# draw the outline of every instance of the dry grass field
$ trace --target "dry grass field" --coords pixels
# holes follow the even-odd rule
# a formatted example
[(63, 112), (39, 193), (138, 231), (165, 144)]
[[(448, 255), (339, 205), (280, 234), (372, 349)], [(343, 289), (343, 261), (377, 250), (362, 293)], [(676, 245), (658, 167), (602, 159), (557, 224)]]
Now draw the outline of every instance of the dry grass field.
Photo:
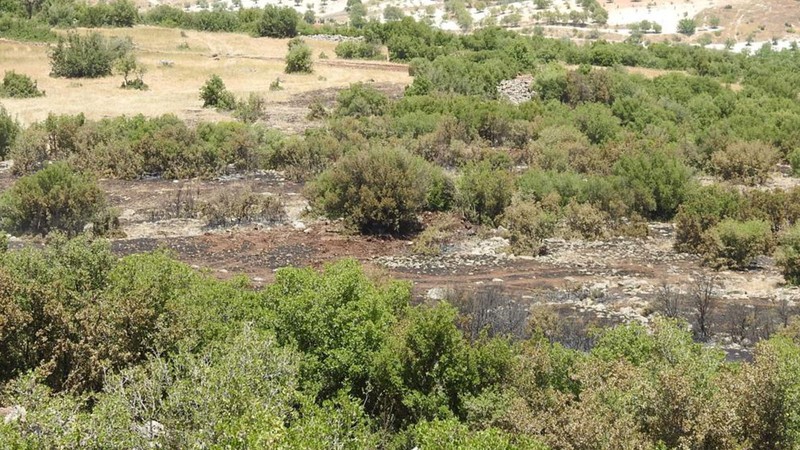
[[(61, 114), (76, 114), (82, 112), (92, 119), (122, 115), (144, 114), (150, 116), (172, 113), (188, 121), (207, 120), (224, 120), (229, 116), (211, 109), (203, 109), (198, 90), (212, 74), (218, 74), (233, 93), (242, 98), (252, 92), (263, 95), (268, 102), (269, 124), (283, 128), (295, 129), (297, 115), (304, 111), (314, 93), (339, 89), (355, 82), (369, 82), (400, 89), (411, 81), (406, 65), (377, 61), (338, 60), (334, 54), (335, 43), (309, 40), (314, 55), (314, 74), (287, 74), (283, 72), (287, 40), (250, 37), (244, 34), (199, 32), (144, 26), (127, 29), (101, 29), (101, 33), (111, 36), (129, 36), (134, 42), (137, 57), (147, 70), (143, 80), (151, 87), (147, 92), (119, 89), (122, 79), (118, 75), (97, 79), (68, 79), (51, 77), (47, 45), (0, 41), (0, 68), (26, 74), (37, 80), (40, 88), (46, 91), (46, 97), (31, 99), (4, 99), (2, 104), (24, 124), (42, 120), (51, 112)], [(280, 78), (283, 91), (269, 91), (270, 83)], [(328, 55), (330, 59), (318, 59), (321, 51)], [(171, 61), (171, 66), (162, 65), (161, 61)], [(184, 42), (189, 48), (179, 48)]]

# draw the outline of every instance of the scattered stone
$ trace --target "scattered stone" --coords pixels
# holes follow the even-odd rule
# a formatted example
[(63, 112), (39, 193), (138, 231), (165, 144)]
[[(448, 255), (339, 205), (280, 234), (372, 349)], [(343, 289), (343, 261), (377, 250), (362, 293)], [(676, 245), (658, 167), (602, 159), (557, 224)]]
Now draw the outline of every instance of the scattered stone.
[(531, 100), (534, 94), (530, 87), (533, 80), (532, 75), (521, 75), (514, 79), (506, 80), (501, 81), (497, 87), (497, 91), (500, 97), (505, 99), (514, 104), (519, 104)]
[(7, 424), (15, 422), (24, 422), (26, 417), (27, 411), (23, 406), (19, 405), (16, 405), (8, 407), (0, 407), (0, 415), (3, 419), (3, 423)]

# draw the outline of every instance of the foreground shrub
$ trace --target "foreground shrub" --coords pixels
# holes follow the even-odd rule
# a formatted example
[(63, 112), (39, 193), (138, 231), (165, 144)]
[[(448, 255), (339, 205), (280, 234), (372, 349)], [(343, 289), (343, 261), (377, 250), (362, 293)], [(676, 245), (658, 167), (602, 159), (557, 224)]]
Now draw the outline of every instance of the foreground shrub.
[(715, 268), (745, 269), (754, 261), (757, 256), (770, 253), (773, 245), (772, 231), (769, 223), (761, 220), (754, 220), (743, 222), (727, 219), (710, 228), (704, 235), (703, 239), (702, 254), (706, 263)]
[(750, 185), (762, 184), (779, 159), (779, 151), (772, 146), (761, 142), (737, 142), (715, 152), (711, 156), (711, 164), (713, 171), (724, 179), (740, 182)]
[(548, 238), (554, 235), (558, 219), (556, 215), (545, 210), (537, 203), (520, 201), (514, 203), (505, 210), (502, 219), (502, 223), (509, 231), (509, 240), (512, 250), (516, 254), (528, 254), (539, 255), (544, 249), (542, 243), (543, 239)]
[(786, 281), (792, 284), (796, 285), (800, 284), (800, 224), (796, 224), (789, 229), (780, 237), (778, 249), (776, 253), (776, 264), (780, 267)]
[(53, 231), (62, 231), (70, 235), (75, 235), (81, 232), (86, 224), (102, 216), (107, 210), (106, 196), (93, 180), (75, 171), (64, 163), (55, 163), (33, 174), (21, 178), (0, 197), (0, 218), (3, 228), (13, 234), (31, 233), (45, 235)]
[(21, 130), (21, 129), (18, 123), (7, 111), (1, 104), (0, 107), (0, 160), (5, 159), (11, 147)]
[(267, 117), (266, 110), (266, 102), (263, 97), (252, 92), (245, 100), (238, 101), (233, 114), (236, 119), (246, 123), (254, 123)]
[(108, 39), (98, 33), (94, 32), (85, 36), (71, 31), (65, 38), (61, 37), (57, 45), (50, 51), (51, 67), (51, 75), (56, 77), (77, 78), (95, 78), (111, 75), (115, 61), (127, 54), (131, 48), (131, 42), (119, 39)]
[(514, 177), (506, 170), (493, 168), (489, 161), (470, 164), (465, 169), (457, 184), (458, 190), (457, 204), (467, 219), (475, 223), (494, 225), (496, 220), (510, 203), (515, 189)]
[(236, 106), (236, 101), (234, 96), (231, 92), (227, 90), (223, 81), (218, 75), (212, 75), (201, 88), (200, 93), (200, 97), (203, 102), (203, 107), (216, 107), (225, 110), (233, 110)]
[(404, 151), (395, 149), (370, 149), (347, 155), (334, 166), (321, 174), (310, 187), (309, 196), (314, 206), (330, 218), (343, 218), (364, 233), (403, 233), (413, 230), (417, 225), (417, 215), (426, 205), (430, 182), (430, 168), (425, 161)]
[(45, 96), (44, 92), (39, 90), (35, 81), (25, 74), (19, 74), (13, 71), (6, 71), (0, 89), (0, 97), (21, 98), (31, 98)]

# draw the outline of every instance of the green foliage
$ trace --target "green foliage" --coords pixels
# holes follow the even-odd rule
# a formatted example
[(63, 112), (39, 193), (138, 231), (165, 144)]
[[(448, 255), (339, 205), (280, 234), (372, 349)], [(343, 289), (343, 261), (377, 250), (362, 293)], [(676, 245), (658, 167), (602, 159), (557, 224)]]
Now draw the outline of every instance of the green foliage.
[(297, 35), (298, 22), (302, 19), (294, 9), (287, 7), (278, 7), (274, 5), (265, 6), (261, 20), (258, 24), (258, 32), (259, 36), (276, 38), (291, 38)]
[(309, 196), (315, 208), (332, 218), (343, 218), (364, 233), (403, 233), (413, 230), (417, 225), (417, 214), (425, 208), (430, 185), (430, 169), (424, 161), (401, 150), (375, 148), (347, 155), (319, 176), (310, 187)]
[(723, 219), (737, 218), (743, 206), (743, 200), (738, 193), (716, 185), (704, 187), (697, 187), (689, 191), (685, 202), (681, 205), (675, 218), (676, 228), (676, 248), (680, 251), (698, 253), (701, 247), (704, 233)]
[(286, 58), (286, 62), (285, 73), (310, 73), (313, 71), (311, 58), (312, 54), (310, 47), (303, 42), (296, 43), (295, 45), (291, 45), (293, 41), (289, 41), (289, 49)]
[(16, 120), (7, 112), (5, 108), (0, 105), (0, 160), (3, 160), (7, 156), (11, 146), (15, 141), (17, 136), (20, 132), (20, 126)]
[(750, 266), (757, 256), (771, 253), (773, 245), (773, 238), (770, 224), (761, 220), (754, 220), (743, 222), (728, 219), (720, 222), (706, 231), (703, 237), (702, 254), (706, 263), (716, 268), (723, 268), (744, 269)]
[(341, 90), (337, 96), (337, 105), (336, 114), (344, 116), (361, 117), (377, 115), (382, 115), (386, 110), (388, 101), (385, 95), (373, 87), (360, 82), (351, 85), (346, 89)]
[(457, 199), (457, 204), (460, 210), (468, 220), (476, 223), (493, 225), (511, 203), (515, 186), (513, 176), (506, 170), (502, 168), (494, 168), (489, 161), (467, 165), (457, 183), (458, 192)]
[(614, 173), (622, 178), (625, 185), (632, 193), (634, 197), (633, 208), (648, 217), (663, 219), (668, 219), (674, 216), (685, 197), (690, 185), (691, 170), (677, 159), (662, 151), (658, 151), (650, 154), (641, 154), (622, 157), (614, 167)]
[(339, 58), (346, 59), (383, 59), (379, 47), (375, 44), (358, 40), (360, 41), (341, 41), (335, 48), (335, 53)]
[(148, 86), (143, 82), (143, 77), (146, 72), (145, 67), (139, 63), (137, 61), (134, 55), (128, 54), (117, 60), (114, 67), (115, 72), (123, 76), (123, 82), (120, 86), (124, 89), (147, 90)]
[(131, 50), (132, 45), (129, 40), (107, 39), (98, 33), (94, 32), (84, 36), (75, 32), (69, 32), (66, 37), (60, 37), (56, 46), (50, 50), (51, 68), (51, 75), (56, 77), (77, 78), (94, 78), (107, 76), (111, 74), (115, 61), (127, 55)]
[(53, 231), (62, 231), (70, 235), (80, 234), (86, 224), (101, 216), (107, 207), (105, 195), (91, 179), (76, 172), (64, 163), (55, 163), (31, 175), (21, 178), (0, 197), (0, 213), (3, 229), (15, 234), (28, 233), (45, 235)]
[(263, 97), (255, 93), (251, 93), (246, 100), (243, 100), (236, 103), (236, 107), (234, 111), (234, 117), (243, 122), (248, 123), (254, 123), (260, 120), (266, 119), (267, 115), (266, 110), (266, 102)]
[(790, 283), (795, 285), (800, 284), (800, 224), (796, 224), (787, 230), (783, 234), (779, 236), (779, 246), (776, 255), (776, 264), (780, 267), (785, 279)]
[(678, 32), (685, 35), (690, 36), (694, 34), (697, 26), (695, 20), (688, 18), (683, 18), (678, 23)]
[(223, 80), (217, 75), (212, 75), (201, 88), (200, 93), (200, 99), (203, 100), (203, 107), (216, 107), (225, 110), (233, 110), (236, 105), (235, 97), (225, 86)]
[(19, 74), (13, 71), (6, 71), (3, 80), (2, 85), (0, 85), (0, 97), (21, 98), (31, 98), (43, 96), (46, 94), (42, 91), (38, 90), (37, 83), (25, 74)]

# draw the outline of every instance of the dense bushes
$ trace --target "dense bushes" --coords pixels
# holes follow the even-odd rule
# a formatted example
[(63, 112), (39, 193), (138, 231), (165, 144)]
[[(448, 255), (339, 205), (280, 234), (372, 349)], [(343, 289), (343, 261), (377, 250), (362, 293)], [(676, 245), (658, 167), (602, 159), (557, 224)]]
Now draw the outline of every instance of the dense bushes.
[(344, 41), (335, 46), (335, 52), (338, 57), (344, 59), (383, 59), (379, 48), (376, 44), (363, 41)]
[(777, 264), (781, 269), (786, 280), (795, 285), (800, 284), (800, 224), (795, 224), (792, 228), (788, 229), (779, 239), (779, 246), (777, 254)]
[(223, 81), (218, 75), (212, 75), (201, 88), (200, 93), (200, 98), (203, 102), (203, 107), (216, 107), (225, 110), (231, 110), (235, 108), (236, 101), (234, 96), (231, 92), (227, 90)]
[[(53, 231), (61, 231), (71, 236), (82, 232), (84, 226), (105, 216), (107, 207), (107, 203), (105, 195), (93, 180), (76, 172), (64, 163), (56, 163), (28, 176), (20, 178), (15, 184), (0, 197), (0, 217), (3, 229), (15, 234), (28, 233), (45, 235)], [(101, 228), (102, 224), (98, 223), (97, 229)]]
[(219, 446), (224, 447), (324, 448), (334, 441), (348, 448), (517, 448), (534, 449), (700, 447), (707, 444), (716, 448), (791, 448), (800, 429), (790, 412), (800, 407), (793, 393), (800, 387), (800, 348), (792, 326), (755, 347), (752, 361), (727, 363), (723, 352), (712, 346), (694, 343), (684, 323), (655, 318), (649, 328), (635, 323), (597, 330), (591, 347), (581, 352), (548, 340), (548, 321), (537, 309), (531, 320), (533, 335), (512, 341), (492, 324), (528, 317), (502, 315), (517, 309), (493, 291), (457, 302), (461, 310), (447, 304), (412, 306), (410, 284), (372, 280), (352, 260), (330, 265), (320, 272), (288, 268), (277, 271), (275, 281), (260, 292), (250, 288), (246, 279), (220, 281), (177, 262), (160, 252), (116, 258), (104, 242), (53, 237), (45, 248), (0, 253), (0, 310), (5, 326), (0, 334), (0, 379), (3, 404), (24, 406), (27, 420), (0, 423), (0, 440), (16, 448), (71, 448), (79, 435), (82, 448)]
[(511, 202), (515, 187), (513, 177), (505, 168), (494, 168), (489, 160), (479, 163), (471, 164), (466, 167), (462, 175), (457, 182), (458, 191), (457, 204), (459, 209), (467, 219), (475, 223), (494, 225), (496, 220), (502, 215), (505, 209)]
[(386, 110), (388, 103), (386, 96), (376, 89), (363, 83), (356, 83), (340, 91), (337, 96), (337, 114), (345, 116), (360, 117), (376, 115), (382, 115)]
[(94, 32), (85, 36), (71, 31), (66, 37), (59, 38), (58, 44), (50, 51), (51, 67), (51, 75), (57, 77), (78, 78), (82, 77), (93, 78), (111, 75), (115, 61), (131, 51), (132, 42), (115, 38), (107, 39), (98, 33)]
[(310, 188), (309, 193), (313, 205), (320, 211), (332, 218), (345, 218), (350, 224), (367, 233), (404, 233), (415, 229), (418, 223), (417, 214), (425, 208), (431, 183), (431, 169), (424, 161), (401, 150), (389, 149), (372, 149), (347, 155), (318, 177)]

